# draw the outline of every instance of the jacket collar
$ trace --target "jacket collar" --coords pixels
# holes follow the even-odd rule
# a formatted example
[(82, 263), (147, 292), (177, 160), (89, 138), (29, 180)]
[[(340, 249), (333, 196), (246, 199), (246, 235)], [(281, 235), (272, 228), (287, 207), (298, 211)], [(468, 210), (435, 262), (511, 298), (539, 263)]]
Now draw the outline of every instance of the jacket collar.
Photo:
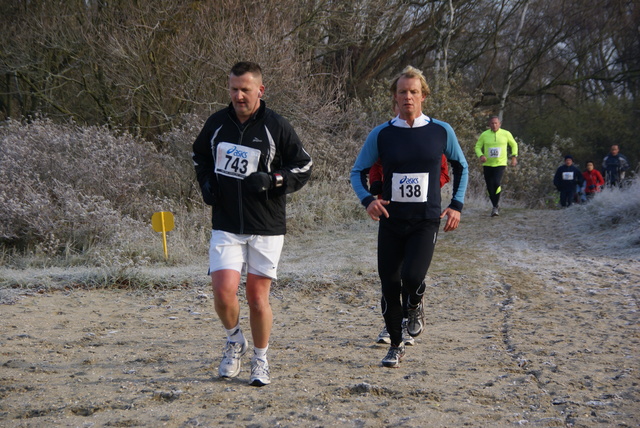
[(254, 121), (264, 116), (266, 109), (266, 104), (264, 100), (260, 100), (260, 106), (256, 112), (244, 123), (240, 123), (235, 111), (231, 102), (229, 103), (228, 108), (228, 114), (237, 124), (241, 126), (245, 126)]

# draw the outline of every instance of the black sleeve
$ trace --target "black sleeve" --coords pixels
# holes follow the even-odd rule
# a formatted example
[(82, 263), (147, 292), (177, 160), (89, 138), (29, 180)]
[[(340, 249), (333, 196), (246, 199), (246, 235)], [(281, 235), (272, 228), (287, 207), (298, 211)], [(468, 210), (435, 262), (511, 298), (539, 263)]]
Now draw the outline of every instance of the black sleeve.
[(192, 158), (198, 182), (202, 192), (204, 201), (209, 205), (213, 205), (215, 201), (214, 179), (213, 168), (214, 160), (211, 145), (211, 134), (210, 130), (212, 125), (212, 117), (210, 117), (205, 124), (192, 146), (193, 151)]
[(276, 142), (279, 152), (279, 156), (281, 160), (279, 167), (271, 172), (283, 175), (283, 186), (272, 190), (277, 194), (286, 194), (294, 192), (303, 187), (307, 182), (311, 175), (313, 163), (311, 157), (305, 150), (298, 136), (293, 128), (284, 118), (277, 116), (276, 126), (280, 127), (280, 132), (275, 132), (274, 135), (280, 135), (280, 141)]

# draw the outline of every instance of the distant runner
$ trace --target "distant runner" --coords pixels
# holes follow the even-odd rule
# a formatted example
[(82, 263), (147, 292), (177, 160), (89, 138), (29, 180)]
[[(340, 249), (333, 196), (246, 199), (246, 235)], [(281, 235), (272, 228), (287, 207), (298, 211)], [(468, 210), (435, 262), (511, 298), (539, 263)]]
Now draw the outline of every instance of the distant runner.
[(625, 177), (626, 171), (630, 168), (630, 164), (625, 156), (621, 154), (618, 145), (611, 145), (610, 152), (603, 160), (603, 175), (607, 185), (612, 187), (621, 185)]
[(475, 152), (483, 166), (483, 171), (489, 197), (493, 207), (491, 213), (492, 217), (499, 215), (499, 204), (501, 192), (501, 181), (506, 168), (508, 159), (507, 148), (511, 148), (510, 165), (517, 166), (518, 145), (510, 132), (500, 128), (501, 122), (498, 116), (491, 116), (488, 121), (489, 129), (483, 132), (480, 136), (475, 146)]

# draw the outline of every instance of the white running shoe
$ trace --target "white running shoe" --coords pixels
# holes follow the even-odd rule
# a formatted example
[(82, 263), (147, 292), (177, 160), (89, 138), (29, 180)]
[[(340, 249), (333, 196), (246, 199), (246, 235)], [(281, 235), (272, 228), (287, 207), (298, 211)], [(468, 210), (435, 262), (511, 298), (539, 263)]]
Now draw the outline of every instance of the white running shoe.
[(248, 343), (245, 338), (243, 343), (227, 341), (224, 348), (222, 361), (219, 366), (219, 376), (230, 378), (235, 377), (239, 374), (241, 366), (241, 358), (246, 352), (248, 348)]
[(391, 342), (390, 335), (387, 330), (385, 325), (382, 330), (379, 334), (377, 338), (376, 343), (386, 344), (390, 344)]
[[(407, 321), (405, 318), (402, 325), (402, 338), (405, 345), (409, 346), (413, 346), (415, 343), (415, 339), (408, 333), (407, 328)], [(390, 335), (387, 330), (385, 325), (382, 330), (379, 334), (377, 338), (376, 343), (383, 344), (390, 344), (391, 342)]]
[(270, 377), (269, 366), (267, 361), (260, 359), (254, 358), (251, 362), (251, 372), (249, 384), (253, 386), (258, 386), (258, 387), (267, 385), (271, 383)]
[(415, 340), (408, 332), (407, 328), (408, 320), (404, 319), (402, 323), (402, 339), (405, 345), (409, 346), (413, 346), (415, 344)]
[(491, 217), (499, 216), (499, 207), (493, 207), (491, 214)]
[(398, 367), (400, 362), (405, 354), (405, 344), (401, 344), (397, 347), (391, 346), (386, 356), (382, 360), (382, 365), (385, 367), (389, 367), (393, 368)]
[(423, 304), (421, 301), (418, 306), (414, 308), (408, 308), (408, 317), (407, 330), (410, 336), (416, 337), (421, 334), (423, 330), (424, 326)]

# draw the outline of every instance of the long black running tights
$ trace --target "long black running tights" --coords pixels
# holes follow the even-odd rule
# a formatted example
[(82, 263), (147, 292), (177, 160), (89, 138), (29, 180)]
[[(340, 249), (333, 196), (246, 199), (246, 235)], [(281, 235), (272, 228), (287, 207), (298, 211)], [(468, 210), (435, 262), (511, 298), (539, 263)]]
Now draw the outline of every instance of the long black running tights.
[(440, 223), (440, 219), (430, 220), (417, 220), (389, 219), (383, 218), (380, 222), (378, 237), (378, 268), (382, 291), (381, 306), (386, 326), (391, 338), (392, 345), (397, 346), (402, 342), (402, 329), (403, 307), (401, 299), (401, 295), (404, 289), (407, 300), (406, 304), (414, 306), (420, 303), (425, 289), (424, 279), (429, 268), (433, 255)]
[(500, 198), (501, 190), (501, 181), (506, 168), (505, 166), (501, 166), (493, 167), (484, 166), (483, 171), (488, 193), (493, 207), (498, 207)]

